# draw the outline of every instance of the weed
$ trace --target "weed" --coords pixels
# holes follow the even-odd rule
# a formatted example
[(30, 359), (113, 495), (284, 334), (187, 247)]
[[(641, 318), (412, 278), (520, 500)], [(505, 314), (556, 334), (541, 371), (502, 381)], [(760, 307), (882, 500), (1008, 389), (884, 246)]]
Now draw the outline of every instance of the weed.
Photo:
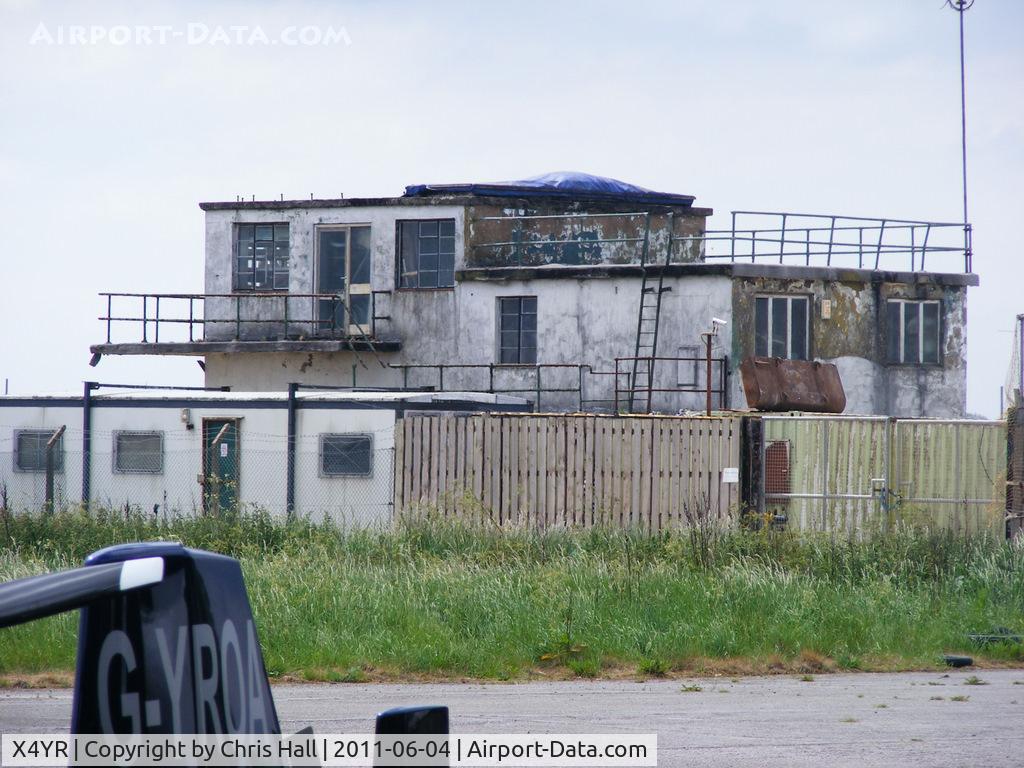
[(668, 668), (663, 660), (656, 658), (642, 659), (638, 666), (638, 670), (640, 674), (653, 677), (663, 677), (668, 673)]
[(988, 683), (975, 675), (972, 675), (965, 679), (963, 683), (965, 685), (987, 685)]
[(941, 701), (945, 700), (943, 696), (931, 696), (929, 700), (934, 701)]
[(959, 702), (966, 702), (970, 700), (970, 696), (962, 695), (957, 695), (950, 697), (950, 701)]
[(814, 682), (815, 678), (814, 679), (813, 675), (807, 674), (805, 674), (799, 678), (803, 682)]
[(691, 684), (693, 685), (684, 685), (681, 689), (682, 692), (689, 692), (687, 693), (696, 692), (703, 692), (703, 687), (699, 685)]

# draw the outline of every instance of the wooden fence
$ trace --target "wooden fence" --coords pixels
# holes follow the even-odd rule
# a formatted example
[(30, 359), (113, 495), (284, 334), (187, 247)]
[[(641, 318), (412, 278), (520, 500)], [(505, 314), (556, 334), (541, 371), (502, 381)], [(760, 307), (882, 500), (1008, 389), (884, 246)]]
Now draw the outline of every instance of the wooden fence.
[(721, 523), (733, 522), (740, 500), (738, 479), (741, 433), (739, 416), (717, 418), (660, 416), (616, 417), (596, 415), (416, 415), (397, 421), (395, 434), (395, 509), (399, 515), (435, 510), (443, 516), (467, 519), (480, 515), (500, 525), (539, 527), (585, 527), (604, 525), (659, 530), (687, 524), (697, 515), (706, 515)]

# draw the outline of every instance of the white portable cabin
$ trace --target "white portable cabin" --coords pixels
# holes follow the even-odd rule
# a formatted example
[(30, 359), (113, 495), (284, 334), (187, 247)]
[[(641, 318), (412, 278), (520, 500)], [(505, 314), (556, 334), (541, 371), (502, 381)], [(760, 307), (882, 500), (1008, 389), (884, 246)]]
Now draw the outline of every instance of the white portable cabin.
[(0, 397), (0, 503), (12, 510), (43, 508), (46, 496), (46, 444), (62, 426), (64, 430), (53, 446), (53, 500), (56, 507), (82, 502), (107, 508), (137, 510), (165, 518), (177, 515), (216, 514), (225, 508), (262, 509), (279, 516), (292, 512), (315, 520), (330, 519), (343, 525), (370, 526), (389, 524), (393, 508), (394, 424), (409, 411), (454, 412), (526, 411), (531, 407), (523, 398), (468, 392), (290, 390), (286, 393), (161, 390), (126, 390), (98, 393), (88, 383), (82, 396)]

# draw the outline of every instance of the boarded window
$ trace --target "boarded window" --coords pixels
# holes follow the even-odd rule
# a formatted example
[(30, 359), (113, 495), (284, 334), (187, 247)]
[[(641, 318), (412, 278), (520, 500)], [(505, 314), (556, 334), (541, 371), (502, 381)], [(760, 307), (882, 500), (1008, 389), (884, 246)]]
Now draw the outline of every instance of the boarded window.
[(940, 334), (939, 301), (889, 300), (886, 307), (886, 346), (888, 362), (899, 364), (939, 364)]
[(289, 281), (289, 227), (287, 223), (269, 224), (238, 224), (235, 228), (235, 269), (234, 290), (239, 291), (287, 291)]
[(137, 473), (160, 474), (163, 470), (163, 434), (159, 432), (119, 431), (114, 433), (114, 471), (118, 473)]
[(371, 476), (373, 471), (373, 442), (371, 434), (323, 434), (321, 437), (320, 454), (321, 474), (325, 476)]
[[(18, 470), (30, 472), (46, 472), (46, 444), (52, 436), (54, 431), (42, 430), (18, 430), (15, 434), (15, 465)], [(53, 463), (54, 471), (63, 471), (63, 436), (61, 436), (53, 448)]]
[(499, 297), (499, 363), (504, 364), (524, 364), (535, 365), (537, 361), (537, 298), (533, 296)]
[(805, 296), (761, 296), (755, 298), (755, 355), (762, 357), (777, 357), (786, 359), (803, 360), (809, 359), (809, 298)]
[(454, 286), (455, 219), (402, 221), (398, 222), (398, 257), (399, 285), (403, 288), (446, 288)]
[(679, 359), (677, 362), (677, 386), (682, 387), (693, 388), (698, 386), (699, 374), (699, 369), (702, 359), (700, 353), (699, 347), (692, 345), (679, 346)]

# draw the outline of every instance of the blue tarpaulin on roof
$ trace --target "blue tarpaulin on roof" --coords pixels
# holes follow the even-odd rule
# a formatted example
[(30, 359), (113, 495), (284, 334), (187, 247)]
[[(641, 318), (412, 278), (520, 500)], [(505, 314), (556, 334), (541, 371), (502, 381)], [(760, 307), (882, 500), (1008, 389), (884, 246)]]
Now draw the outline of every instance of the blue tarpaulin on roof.
[(614, 179), (577, 172), (554, 172), (522, 180), (484, 183), (410, 185), (405, 188), (405, 197), (418, 197), (449, 194), (464, 194), (524, 198), (552, 197), (597, 200), (626, 201), (662, 205), (690, 206), (695, 198), (689, 195), (658, 192)]

